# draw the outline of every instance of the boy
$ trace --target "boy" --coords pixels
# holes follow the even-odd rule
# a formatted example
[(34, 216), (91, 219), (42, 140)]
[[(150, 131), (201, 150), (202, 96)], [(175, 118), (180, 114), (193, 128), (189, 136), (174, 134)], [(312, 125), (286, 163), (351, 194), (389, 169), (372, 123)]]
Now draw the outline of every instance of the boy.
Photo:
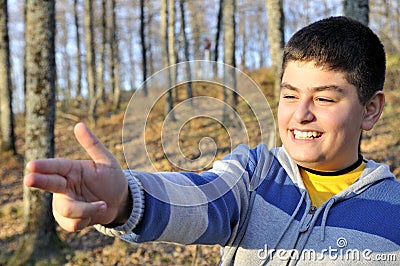
[[(314, 23), (298, 31), (287, 44), (284, 51), (281, 93), (278, 111), (278, 124), (283, 147), (269, 150), (262, 144), (253, 149), (240, 145), (223, 160), (216, 162), (211, 170), (200, 174), (188, 173), (141, 173), (130, 171), (123, 172), (114, 158), (82, 123), (75, 127), (76, 137), (94, 161), (76, 161), (64, 159), (39, 160), (27, 163), (27, 168), (31, 173), (25, 176), (25, 185), (53, 192), (53, 212), (58, 223), (67, 230), (76, 231), (93, 224), (101, 232), (133, 242), (156, 241), (168, 241), (186, 244), (218, 244), (224, 247), (222, 265), (272, 265), (339, 264), (356, 262), (369, 263), (379, 260), (400, 260), (400, 186), (386, 166), (365, 159), (358, 153), (361, 132), (372, 128), (382, 113), (384, 102), (383, 88), (385, 72), (385, 55), (383, 47), (378, 38), (371, 30), (360, 23), (345, 17), (332, 17)], [(222, 191), (229, 191), (214, 200), (213, 195)], [(192, 187), (192, 193), (186, 193), (184, 187)]]

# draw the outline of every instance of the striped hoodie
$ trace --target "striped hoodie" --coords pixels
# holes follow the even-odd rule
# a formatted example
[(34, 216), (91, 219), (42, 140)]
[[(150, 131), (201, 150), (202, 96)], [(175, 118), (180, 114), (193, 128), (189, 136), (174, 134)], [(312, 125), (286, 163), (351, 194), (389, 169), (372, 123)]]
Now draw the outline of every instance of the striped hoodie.
[(269, 149), (262, 143), (253, 149), (241, 144), (224, 159), (215, 162), (212, 169), (199, 174), (182, 172), (145, 173), (126, 170), (125, 174), (128, 180), (133, 200), (133, 208), (130, 218), (125, 224), (112, 228), (96, 225), (96, 229), (105, 234), (119, 237), (129, 242), (165, 241), (183, 244), (219, 244), (223, 249), (221, 265), (322, 265), (364, 264), (373, 265), (381, 261), (388, 265), (398, 265), (400, 258), (400, 184), (386, 166), (367, 159), (364, 171), (354, 184), (331, 198), (318, 208), (313, 207), (301, 178), (297, 165), (288, 155), (284, 148)]

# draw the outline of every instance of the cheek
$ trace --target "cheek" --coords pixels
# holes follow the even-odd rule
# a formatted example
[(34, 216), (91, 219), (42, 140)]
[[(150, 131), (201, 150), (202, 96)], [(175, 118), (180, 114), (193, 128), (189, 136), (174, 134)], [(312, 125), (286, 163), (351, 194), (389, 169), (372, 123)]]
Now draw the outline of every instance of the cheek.
[(284, 107), (280, 105), (281, 106), (278, 106), (277, 114), (277, 118), (278, 122), (277, 124), (280, 129), (285, 126), (285, 125), (287, 122), (287, 116), (288, 118), (287, 112), (284, 111)]
[(358, 126), (359, 121), (357, 121), (357, 120), (347, 116), (345, 117), (340, 116), (340, 114), (336, 113), (329, 113), (331, 114), (321, 117), (320, 121), (322, 121), (324, 129), (325, 128), (329, 128), (329, 130), (333, 133), (336, 138), (340, 139), (345, 138), (350, 139), (352, 135), (356, 134), (359, 130), (359, 124)]

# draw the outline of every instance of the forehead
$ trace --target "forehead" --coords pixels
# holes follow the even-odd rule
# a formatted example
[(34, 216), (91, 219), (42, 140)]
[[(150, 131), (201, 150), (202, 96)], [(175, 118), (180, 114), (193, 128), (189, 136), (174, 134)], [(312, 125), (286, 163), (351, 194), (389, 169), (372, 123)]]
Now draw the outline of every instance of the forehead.
[(316, 88), (331, 88), (335, 87), (341, 90), (345, 90), (350, 89), (356, 92), (356, 88), (346, 80), (344, 72), (329, 69), (323, 67), (317, 66), (312, 62), (302, 62), (292, 61), (287, 64), (282, 76), (282, 84), (287, 84), (294, 88), (301, 90)]

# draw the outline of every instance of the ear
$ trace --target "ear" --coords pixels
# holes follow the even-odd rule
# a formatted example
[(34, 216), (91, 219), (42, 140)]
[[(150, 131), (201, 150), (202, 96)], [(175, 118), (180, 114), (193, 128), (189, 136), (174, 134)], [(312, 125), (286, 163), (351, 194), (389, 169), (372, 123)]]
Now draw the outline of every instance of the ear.
[(378, 91), (372, 96), (370, 100), (367, 101), (364, 108), (364, 115), (362, 123), (362, 129), (367, 131), (372, 129), (378, 120), (382, 113), (385, 103), (385, 96), (383, 92), (382, 91)]

